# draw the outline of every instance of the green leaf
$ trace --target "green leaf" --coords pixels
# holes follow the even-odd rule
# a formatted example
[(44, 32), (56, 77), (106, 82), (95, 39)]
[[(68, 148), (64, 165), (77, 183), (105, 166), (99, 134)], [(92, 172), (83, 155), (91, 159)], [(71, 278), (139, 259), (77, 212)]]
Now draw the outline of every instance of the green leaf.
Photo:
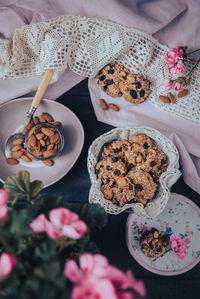
[(86, 220), (86, 221), (90, 227), (91, 228), (96, 227), (100, 229), (104, 227), (106, 225), (107, 221), (107, 214), (106, 214), (104, 209), (98, 204), (92, 204), (88, 205), (85, 205), (84, 214), (85, 215), (83, 215)]
[(17, 199), (26, 199), (30, 201), (34, 199), (35, 196), (39, 193), (43, 186), (42, 182), (38, 181), (33, 181), (35, 182), (30, 183), (30, 175), (28, 171), (20, 171), (16, 174), (10, 175), (7, 179), (4, 184), (4, 188), (9, 190), (11, 195), (10, 200), (13, 205), (15, 203)]

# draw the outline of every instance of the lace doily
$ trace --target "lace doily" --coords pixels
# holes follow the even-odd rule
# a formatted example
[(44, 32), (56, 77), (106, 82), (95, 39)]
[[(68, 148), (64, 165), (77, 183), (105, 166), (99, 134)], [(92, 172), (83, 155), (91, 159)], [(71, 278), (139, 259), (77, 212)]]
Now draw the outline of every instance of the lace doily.
[(166, 53), (169, 49), (159, 43), (149, 35), (133, 28), (129, 28), (110, 21), (100, 19), (68, 15), (51, 19), (47, 21), (24, 26), (16, 29), (12, 40), (4, 40), (0, 39), (0, 77), (9, 78), (17, 78), (41, 74), (47, 69), (52, 69), (56, 71), (64, 70), (68, 66), (77, 74), (86, 77), (95, 77), (100, 69), (110, 62), (115, 62), (122, 63), (131, 70), (131, 72), (144, 74), (151, 83), (152, 92), (149, 98), (150, 102), (159, 109), (166, 111), (193, 122), (200, 123), (200, 65), (195, 69), (193, 75), (192, 82), (189, 88), (191, 92), (185, 97), (177, 100), (177, 104), (165, 104), (158, 99), (159, 95), (164, 93), (163, 80), (165, 76), (165, 66), (164, 62)]
[[(116, 128), (102, 135), (95, 140), (91, 145), (88, 152), (88, 158), (87, 163), (91, 182), (91, 186), (89, 194), (89, 203), (98, 203), (104, 208), (107, 213), (114, 214), (116, 215), (126, 210), (131, 210), (138, 215), (142, 217), (149, 218), (149, 217), (153, 218), (160, 214), (164, 209), (167, 203), (168, 199), (170, 195), (170, 189), (173, 184), (177, 181), (181, 174), (181, 173), (176, 167), (179, 157), (178, 152), (176, 148), (173, 143), (158, 131), (152, 128), (148, 127), (124, 127), (120, 128)], [(130, 140), (130, 137), (134, 134), (144, 133), (151, 137), (162, 151), (167, 155), (168, 162), (168, 166), (166, 171), (160, 176), (159, 181), (159, 186), (158, 191), (152, 200), (145, 207), (140, 203), (125, 204), (122, 208), (114, 204), (110, 201), (105, 199), (100, 189), (101, 184), (101, 180), (97, 179), (95, 172), (95, 166), (97, 162), (99, 154), (104, 143), (108, 142), (114, 139), (125, 139)]]

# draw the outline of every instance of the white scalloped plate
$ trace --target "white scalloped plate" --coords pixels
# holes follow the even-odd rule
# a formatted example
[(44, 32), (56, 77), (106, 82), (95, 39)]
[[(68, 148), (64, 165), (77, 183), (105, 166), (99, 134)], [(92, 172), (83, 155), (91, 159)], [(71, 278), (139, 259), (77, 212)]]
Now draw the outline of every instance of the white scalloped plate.
[(26, 170), (30, 172), (30, 177), (31, 181), (36, 180), (41, 180), (46, 188), (51, 185), (68, 173), (80, 155), (84, 141), (84, 131), (81, 123), (75, 114), (65, 106), (53, 100), (43, 99), (34, 115), (38, 115), (45, 111), (51, 114), (56, 121), (60, 121), (62, 124), (61, 129), (64, 135), (65, 144), (61, 155), (54, 159), (55, 164), (51, 167), (45, 166), (42, 162), (30, 163), (25, 162), (12, 166), (7, 164), (4, 152), (5, 143), (7, 138), (15, 132), (21, 125), (25, 118), (26, 114), (33, 98), (20, 98), (8, 102), (0, 106), (0, 126), (1, 130), (0, 143), (0, 159), (1, 163), (0, 172), (0, 179), (3, 184), (9, 175), (16, 173), (20, 170)]
[[(200, 262), (200, 208), (194, 204), (191, 200), (181, 195), (172, 192), (165, 209), (159, 216), (155, 218), (143, 219), (134, 214), (129, 215), (126, 226), (126, 240), (129, 251), (135, 260), (144, 268), (156, 274), (169, 276), (181, 274), (187, 272)], [(168, 252), (161, 257), (154, 261), (146, 256), (141, 250), (139, 244), (139, 240), (143, 232), (152, 228), (154, 227), (167, 233), (168, 235), (172, 233), (185, 240), (186, 244), (186, 257), (182, 260), (178, 259), (175, 254), (171, 251)]]

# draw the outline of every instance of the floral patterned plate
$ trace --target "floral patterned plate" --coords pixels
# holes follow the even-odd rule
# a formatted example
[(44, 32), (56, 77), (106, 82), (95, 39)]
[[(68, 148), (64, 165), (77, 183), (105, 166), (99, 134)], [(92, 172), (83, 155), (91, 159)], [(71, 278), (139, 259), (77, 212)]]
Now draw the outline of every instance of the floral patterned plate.
[[(128, 248), (131, 254), (139, 264), (151, 272), (161, 275), (176, 275), (181, 274), (191, 269), (200, 262), (200, 209), (191, 200), (181, 195), (172, 192), (165, 209), (158, 217), (145, 219), (133, 214), (130, 215), (127, 220), (126, 233), (126, 239)], [(165, 232), (166, 236), (169, 237), (172, 233), (180, 238), (185, 240), (186, 244), (186, 256), (183, 260), (178, 259), (173, 251), (169, 251), (159, 258), (156, 261), (145, 256), (141, 250), (139, 244), (139, 240), (143, 232), (152, 228), (154, 227)], [(168, 244), (167, 249), (170, 248)]]

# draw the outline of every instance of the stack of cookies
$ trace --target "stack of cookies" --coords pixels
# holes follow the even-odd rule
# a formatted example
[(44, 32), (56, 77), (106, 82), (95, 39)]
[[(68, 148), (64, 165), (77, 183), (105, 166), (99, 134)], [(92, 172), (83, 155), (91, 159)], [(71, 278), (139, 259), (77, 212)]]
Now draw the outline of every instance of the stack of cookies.
[(128, 69), (122, 65), (116, 64), (108, 64), (99, 72), (98, 79), (98, 83), (104, 92), (113, 97), (120, 97), (123, 95), (126, 101), (137, 104), (144, 102), (150, 94), (150, 82), (144, 78), (143, 74), (137, 74), (131, 73), (129, 69)]
[(127, 203), (140, 202), (145, 206), (153, 197), (159, 185), (159, 177), (167, 168), (167, 158), (164, 152), (158, 148), (154, 141), (150, 137), (145, 134), (134, 134), (131, 138), (131, 142), (125, 139), (121, 140), (114, 140), (108, 143), (104, 144), (98, 161), (95, 167), (97, 178), (101, 179), (101, 190), (106, 200), (110, 200), (115, 204), (122, 206)]

